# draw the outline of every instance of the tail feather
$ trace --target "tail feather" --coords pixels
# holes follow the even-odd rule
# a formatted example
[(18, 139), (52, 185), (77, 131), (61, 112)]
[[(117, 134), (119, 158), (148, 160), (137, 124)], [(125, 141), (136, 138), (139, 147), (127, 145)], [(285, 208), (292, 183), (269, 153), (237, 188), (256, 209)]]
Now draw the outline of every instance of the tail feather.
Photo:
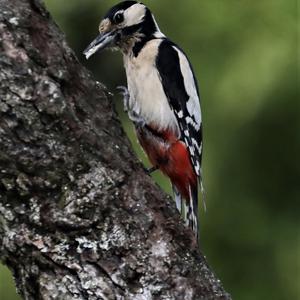
[(202, 201), (205, 214), (207, 210), (206, 199), (206, 193), (204, 187), (203, 181), (202, 168), (200, 168), (200, 175), (199, 179), (200, 189), (202, 197)]
[(182, 214), (182, 197), (175, 185), (172, 185), (174, 196), (176, 204), (176, 206), (179, 212)]
[(198, 187), (197, 185), (195, 186), (190, 186), (189, 189), (189, 195), (188, 214), (188, 219), (189, 223), (188, 224), (192, 229), (194, 232), (197, 239), (197, 241), (199, 236), (198, 219)]
[(176, 207), (179, 212), (183, 218), (184, 221), (186, 226), (190, 226), (189, 217), (190, 206), (187, 202), (183, 197), (174, 184), (173, 183), (172, 187), (176, 204)]
[(182, 216), (185, 223), (187, 227), (190, 227), (194, 232), (197, 239), (197, 241), (199, 237), (198, 218), (198, 185), (194, 186), (194, 185), (189, 187), (189, 199), (187, 199), (183, 200), (183, 197), (178, 190), (174, 184), (172, 185), (173, 189), (176, 206), (178, 210)]

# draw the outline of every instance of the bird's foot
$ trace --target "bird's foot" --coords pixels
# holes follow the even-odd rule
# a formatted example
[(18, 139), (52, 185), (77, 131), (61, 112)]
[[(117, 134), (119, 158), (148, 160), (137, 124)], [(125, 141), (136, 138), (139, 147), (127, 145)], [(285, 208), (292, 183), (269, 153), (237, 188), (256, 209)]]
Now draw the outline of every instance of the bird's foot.
[(124, 111), (127, 112), (130, 119), (137, 127), (141, 127), (145, 125), (145, 121), (143, 117), (142, 117), (135, 111), (131, 108), (130, 107), (130, 94), (128, 90), (125, 86), (119, 86), (115, 89), (119, 90), (120, 93), (123, 97)]
[(127, 87), (123, 86), (117, 86), (116, 88), (123, 97), (123, 99), (124, 111), (127, 112), (130, 110), (129, 107), (130, 95), (128, 90)]
[(159, 169), (159, 167), (157, 166), (153, 166), (155, 167), (148, 168), (144, 167), (144, 169), (147, 175), (151, 175), (151, 174)]
[(141, 127), (143, 127), (146, 123), (144, 118), (133, 110), (129, 110), (128, 113), (129, 119), (135, 124), (136, 128)]

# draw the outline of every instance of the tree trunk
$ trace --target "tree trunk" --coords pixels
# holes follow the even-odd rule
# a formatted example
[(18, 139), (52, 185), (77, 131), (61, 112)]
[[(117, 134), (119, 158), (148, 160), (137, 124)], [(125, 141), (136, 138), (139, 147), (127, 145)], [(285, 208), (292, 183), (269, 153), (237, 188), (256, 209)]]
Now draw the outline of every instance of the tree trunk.
[(0, 206), (0, 258), (13, 272), (18, 290), (24, 299), (230, 299), (196, 247), (191, 231), (185, 228), (172, 200), (155, 185), (150, 177), (146, 175), (132, 151), (111, 103), (110, 95), (101, 84), (95, 82), (88, 71), (81, 66), (59, 30), (39, 0), (0, 0)]

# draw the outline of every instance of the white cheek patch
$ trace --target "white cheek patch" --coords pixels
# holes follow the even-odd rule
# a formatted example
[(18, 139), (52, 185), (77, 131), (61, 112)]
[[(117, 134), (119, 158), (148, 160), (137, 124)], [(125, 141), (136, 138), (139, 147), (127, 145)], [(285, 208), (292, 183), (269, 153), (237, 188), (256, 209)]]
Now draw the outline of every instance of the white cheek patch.
[(124, 13), (124, 24), (126, 27), (134, 25), (141, 23), (144, 17), (146, 12), (146, 8), (143, 4), (137, 3), (128, 8)]

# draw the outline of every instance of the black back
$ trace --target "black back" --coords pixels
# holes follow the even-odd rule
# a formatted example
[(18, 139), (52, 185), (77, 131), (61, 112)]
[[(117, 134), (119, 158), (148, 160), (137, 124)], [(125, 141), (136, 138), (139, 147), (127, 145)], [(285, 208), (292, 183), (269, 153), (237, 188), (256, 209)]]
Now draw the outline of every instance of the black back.
[[(175, 47), (185, 55), (183, 51), (176, 45), (167, 39), (164, 39), (160, 45), (159, 50), (159, 55), (157, 56), (156, 65), (160, 75), (163, 87), (171, 108), (174, 112), (182, 134), (181, 139), (186, 145), (189, 151), (191, 160), (194, 167), (198, 164), (200, 168), (202, 156), (202, 151), (199, 151), (193, 143), (192, 138), (197, 142), (199, 149), (202, 142), (202, 124), (197, 124), (201, 127), (198, 131), (192, 124), (187, 121), (188, 116), (195, 124), (196, 122), (194, 116), (189, 114), (186, 105), (190, 97), (185, 87), (184, 80), (180, 67), (180, 60), (177, 51), (173, 48)], [(195, 85), (199, 99), (199, 94), (197, 82), (194, 75)], [(196, 174), (200, 177), (200, 170), (195, 169)], [(182, 119), (179, 116), (181, 111), (183, 115)], [(185, 134), (186, 130), (190, 134)], [(191, 71), (193, 71), (190, 64)]]

